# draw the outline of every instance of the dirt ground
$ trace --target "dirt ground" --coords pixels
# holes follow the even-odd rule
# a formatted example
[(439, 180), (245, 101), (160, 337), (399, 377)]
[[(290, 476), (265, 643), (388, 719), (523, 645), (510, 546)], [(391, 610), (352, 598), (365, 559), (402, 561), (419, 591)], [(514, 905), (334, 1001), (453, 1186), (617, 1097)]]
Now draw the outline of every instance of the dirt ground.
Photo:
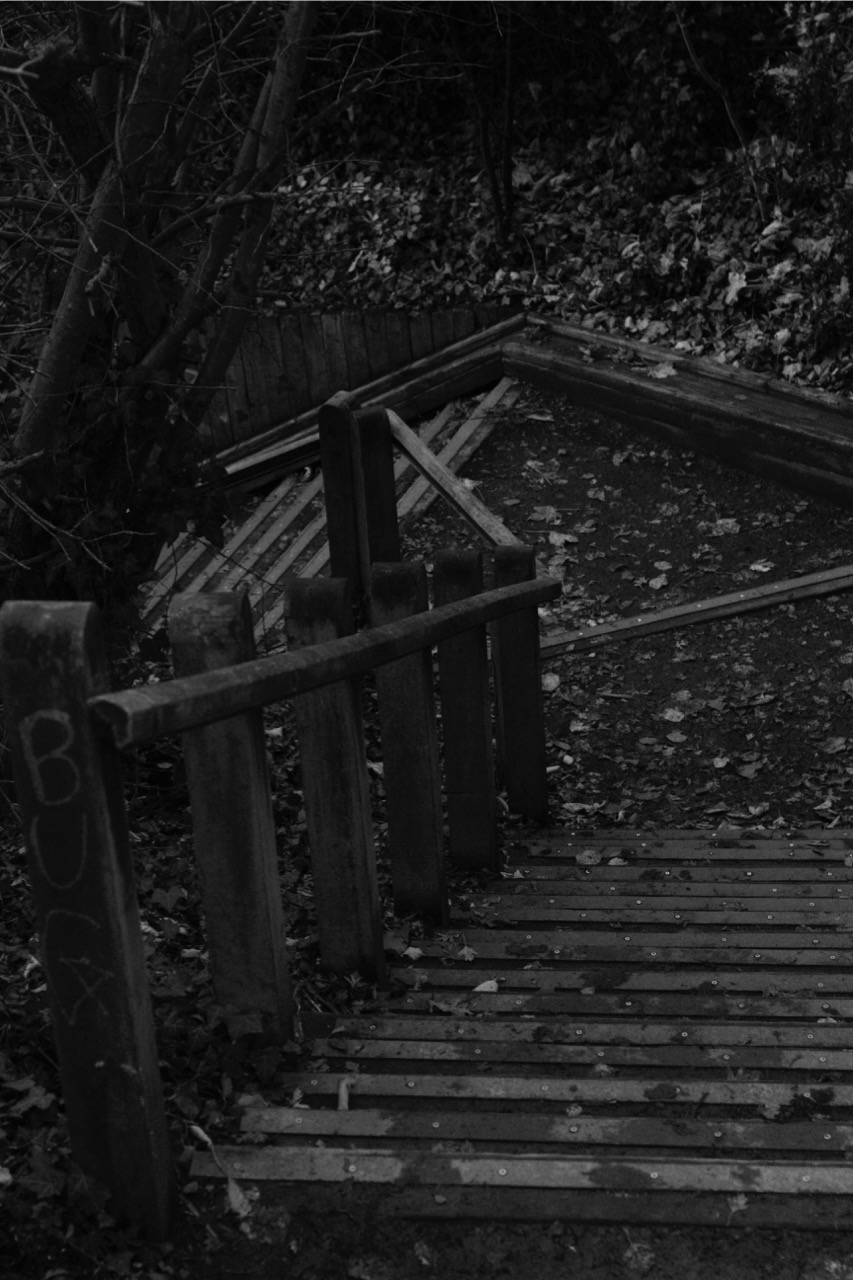
[[(853, 646), (849, 595), (842, 594), (611, 645), (593, 653), (556, 659), (544, 669), (553, 821), (578, 829), (621, 825), (704, 826), (724, 821), (820, 827), (853, 822), (852, 756)], [(526, 388), (518, 402), (464, 471), (478, 494), (519, 535), (536, 544), (542, 571), (564, 578), (564, 599), (542, 618), (545, 635), (853, 562), (853, 513), (703, 459), (673, 453), (640, 433)], [(636, 1276), (698, 1280), (853, 1280), (853, 1235), (546, 1223), (394, 1222), (348, 1212), (289, 1215), (261, 1208), (242, 1221), (227, 1209), (222, 1193), (183, 1186), (184, 1227), (171, 1246), (147, 1250), (131, 1238), (105, 1248), (95, 1218), (71, 1217), (64, 1242), (20, 1258), (6, 1251), (9, 1280), (126, 1276), (215, 1280), (246, 1276), (338, 1280), (399, 1280), (432, 1275), (469, 1280), (606, 1280)], [(474, 544), (468, 528), (437, 507), (406, 535), (406, 554), (429, 559), (439, 547)], [(274, 1073), (261, 1083), (268, 1102), (279, 1102)], [(229, 1142), (235, 1122), (226, 1116), (214, 1140)]]

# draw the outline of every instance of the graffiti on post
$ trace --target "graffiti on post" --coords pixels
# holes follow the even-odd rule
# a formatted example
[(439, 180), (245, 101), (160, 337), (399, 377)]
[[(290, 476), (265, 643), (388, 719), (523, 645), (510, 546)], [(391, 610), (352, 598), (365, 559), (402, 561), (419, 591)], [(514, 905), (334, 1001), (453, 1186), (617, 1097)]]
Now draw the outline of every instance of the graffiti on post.
[(74, 756), (76, 737), (70, 714), (58, 709), (43, 709), (21, 718), (19, 722), (20, 750), (32, 791), (32, 812), (28, 827), (29, 845), (34, 873), (40, 875), (51, 890), (51, 905), (45, 912), (42, 925), (43, 960), (58, 1011), (69, 1025), (75, 1026), (82, 1008), (91, 1002), (104, 1017), (109, 1013), (100, 993), (115, 976), (114, 971), (91, 957), (106, 951), (107, 941), (94, 915), (61, 904), (61, 896), (81, 887), (89, 863), (88, 816), (81, 797), (81, 770)]

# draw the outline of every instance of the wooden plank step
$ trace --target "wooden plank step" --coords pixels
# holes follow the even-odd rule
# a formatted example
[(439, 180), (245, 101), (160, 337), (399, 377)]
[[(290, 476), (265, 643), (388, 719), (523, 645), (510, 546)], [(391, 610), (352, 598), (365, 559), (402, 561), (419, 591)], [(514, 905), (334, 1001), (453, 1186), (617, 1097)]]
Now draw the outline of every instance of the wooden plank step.
[(323, 1204), (324, 1188), (364, 1212), (412, 1216), (478, 1216), (510, 1219), (853, 1228), (853, 1010), (849, 846), (843, 833), (760, 838), (721, 849), (706, 832), (624, 833), (579, 837), (562, 832), (515, 844), (513, 870), (455, 898), (452, 927), (388, 937), (391, 987), (371, 1007), (350, 1015), (304, 1015), (305, 1053), (299, 1068), (282, 1077), (279, 1104), (245, 1111), (241, 1144), (196, 1156), (195, 1177), (236, 1176), (288, 1206)]
[(495, 1187), (590, 1188), (617, 1191), (708, 1191), (732, 1194), (800, 1194), (804, 1193), (853, 1196), (853, 1163), (841, 1161), (787, 1162), (765, 1160), (744, 1162), (710, 1159), (628, 1157), (592, 1159), (577, 1156), (517, 1155), (483, 1155), (422, 1153), (416, 1150), (318, 1147), (286, 1146), (265, 1147), (218, 1147), (216, 1157), (202, 1152), (193, 1157), (192, 1176), (199, 1179), (217, 1176), (220, 1162), (231, 1177), (252, 1181), (278, 1180), (343, 1182), (348, 1181), (401, 1185), (465, 1184)]
[(457, 1141), (477, 1143), (489, 1150), (511, 1144), (559, 1146), (567, 1149), (598, 1145), (649, 1148), (694, 1148), (709, 1151), (762, 1149), (780, 1151), (811, 1151), (818, 1160), (853, 1148), (853, 1124), (836, 1122), (767, 1124), (757, 1121), (711, 1120), (693, 1121), (652, 1118), (607, 1119), (489, 1111), (475, 1113), (430, 1111), (397, 1112), (368, 1108), (357, 1110), (273, 1108), (245, 1111), (240, 1129), (247, 1134), (285, 1135), (305, 1143), (329, 1137), (357, 1140), (405, 1139), (430, 1143)]
[[(552, 901), (552, 905), (490, 907), (485, 905), (464, 913), (453, 912), (450, 923), (464, 929), (466, 923), (505, 923), (510, 915), (517, 923), (572, 923), (579, 924), (608, 923), (664, 926), (668, 924), (688, 925), (705, 924), (739, 927), (767, 924), (832, 928), (850, 916), (831, 911), (796, 911), (796, 900), (792, 900), (787, 910), (781, 910), (779, 905), (766, 901), (759, 902), (757, 911), (726, 904), (726, 910), (702, 910), (681, 901), (644, 910), (615, 902), (607, 906), (572, 909), (561, 907)], [(766, 906), (772, 906), (773, 910), (767, 911)]]
[(818, 1111), (820, 1115), (853, 1118), (853, 1083), (812, 1084), (797, 1082), (758, 1081), (742, 1078), (721, 1080), (706, 1078), (675, 1080), (659, 1076), (634, 1079), (623, 1075), (617, 1078), (544, 1076), (539, 1072), (522, 1076), (488, 1073), (466, 1075), (316, 1071), (284, 1073), (280, 1081), (285, 1092), (292, 1091), (299, 1105), (321, 1106), (328, 1099), (338, 1100), (344, 1080), (350, 1105), (394, 1105), (395, 1109), (439, 1098), (446, 1106), (454, 1102), (465, 1108), (484, 1101), (493, 1109), (498, 1103), (514, 1108), (527, 1104), (564, 1108), (566, 1104), (579, 1104), (583, 1110), (627, 1107), (664, 1108), (666, 1116), (683, 1109), (690, 1112), (718, 1109), (771, 1119), (802, 1110)]
[[(448, 1005), (448, 996), (438, 990), (442, 985), (437, 979), (433, 993), (421, 991), (418, 996), (393, 1003), (393, 1010), (403, 1012), (446, 1012), (458, 1015), (504, 1014), (552, 1016), (583, 1015), (586, 1019), (592, 1014), (624, 1015), (629, 1018), (699, 1018), (722, 1017), (729, 1019), (785, 1019), (820, 1020), (853, 1018), (853, 999), (836, 998), (832, 1000), (798, 999), (787, 994), (778, 994), (771, 998), (738, 999), (734, 996), (699, 995), (694, 992), (681, 995), (613, 995), (596, 991), (588, 995), (564, 993), (556, 994), (538, 992), (524, 995), (478, 992), (471, 988), (459, 995), (454, 987), (450, 988), (455, 1005)], [(496, 986), (504, 985), (499, 977), (492, 980)]]
[[(770, 1046), (853, 1047), (853, 1026), (818, 1021), (772, 1025), (743, 1021), (685, 1022), (675, 1023), (649, 1022), (644, 1019), (631, 1028), (631, 1046), (662, 1045), (732, 1046), (739, 1045)], [(624, 1044), (626, 1033), (624, 1020), (613, 1022), (585, 1020), (582, 1024), (574, 1019), (554, 1017), (543, 1019), (498, 1018), (482, 1015), (476, 1018), (460, 1018), (454, 1027), (454, 1044), (467, 1041), (513, 1044)], [(317, 1051), (328, 1045), (334, 1050), (353, 1041), (376, 1041), (381, 1043), (408, 1040), (446, 1042), (448, 1031), (444, 1018), (413, 1016), (339, 1018), (324, 1038), (316, 1041)], [(848, 1068), (853, 1072), (852, 1057)]]
[(804, 973), (785, 967), (749, 971), (723, 969), (719, 966), (655, 972), (655, 968), (605, 962), (593, 968), (554, 964), (546, 968), (535, 964), (519, 970), (517, 965), (484, 967), (474, 962), (453, 968), (442, 962), (429, 966), (420, 960), (405, 967), (396, 964), (392, 971), (392, 985), (417, 991), (423, 988), (446, 989), (462, 988), (471, 992), (484, 981), (496, 980), (502, 989), (513, 991), (619, 992), (627, 993), (684, 991), (703, 996), (756, 992), (784, 998), (793, 994), (827, 998), (850, 994), (849, 968), (823, 969), (817, 968)]

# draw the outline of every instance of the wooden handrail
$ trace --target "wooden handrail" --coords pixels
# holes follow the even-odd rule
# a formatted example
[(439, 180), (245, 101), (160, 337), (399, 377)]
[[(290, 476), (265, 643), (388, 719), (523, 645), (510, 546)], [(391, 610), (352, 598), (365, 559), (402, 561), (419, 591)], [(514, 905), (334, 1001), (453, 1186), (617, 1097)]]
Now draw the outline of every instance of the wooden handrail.
[(514, 612), (542, 604), (559, 596), (563, 585), (558, 579), (543, 578), (491, 591), (405, 619), (311, 647), (310, 651), (274, 655), (199, 675), (91, 698), (88, 704), (117, 747), (126, 748), (233, 716), (367, 671)]

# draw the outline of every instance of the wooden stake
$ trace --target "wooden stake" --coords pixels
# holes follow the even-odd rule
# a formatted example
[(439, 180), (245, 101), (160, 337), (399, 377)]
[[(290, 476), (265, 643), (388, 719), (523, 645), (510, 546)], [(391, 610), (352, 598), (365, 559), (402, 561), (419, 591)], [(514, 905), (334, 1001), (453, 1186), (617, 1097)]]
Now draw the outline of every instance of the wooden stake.
[[(440, 643), (438, 649), (450, 844), (451, 855), (459, 866), (472, 869), (499, 867), (496, 824), (496, 799), (491, 725), (489, 711), (488, 669), (485, 626), (476, 626)], [(482, 554), (474, 551), (458, 550), (440, 553), (435, 560), (434, 593), (436, 607), (457, 602), (483, 591)]]
[[(288, 968), (270, 784), (261, 712), (257, 709), (184, 734), (183, 741), (195, 841), (210, 952), (214, 991), (232, 1035), (261, 1032), (277, 1040), (291, 1037), (293, 1009)], [(255, 655), (251, 611), (245, 594), (178, 595), (169, 610), (169, 628), (175, 673), (179, 678), (251, 660)]]
[[(402, 916), (418, 911), (444, 924), (448, 918), (448, 899), (444, 866), (444, 838), (431, 650), (426, 648), (376, 670), (383, 754), (383, 766), (395, 911)], [(393, 621), (428, 609), (426, 571), (422, 564), (380, 564), (373, 567), (371, 583), (371, 616), (376, 625)]]
[[(351, 677), (295, 698), (294, 703), (300, 746), (303, 793), (310, 844), (322, 963), (330, 971), (347, 974), (355, 970), (379, 982), (384, 974), (382, 930), (360, 702), (360, 681)], [(352, 628), (352, 607), (347, 583), (339, 579), (293, 579), (288, 594), (287, 634), (291, 648), (301, 648), (346, 635)]]
[(115, 1213), (158, 1240), (167, 1236), (174, 1203), (174, 1181), (127, 830), (119, 757), (114, 747), (94, 734), (86, 701), (107, 688), (99, 614), (91, 604), (16, 602), (3, 606), (0, 625), (4, 701), (65, 1102), (74, 1157), (85, 1172), (111, 1189)]
[[(495, 672), (498, 756), (510, 811), (545, 822), (548, 807), (546, 745), (542, 695), (538, 611), (534, 608), (505, 616), (492, 624), (492, 653)], [(500, 547), (495, 550), (495, 586), (501, 587), (536, 578), (535, 553), (531, 547)]]

